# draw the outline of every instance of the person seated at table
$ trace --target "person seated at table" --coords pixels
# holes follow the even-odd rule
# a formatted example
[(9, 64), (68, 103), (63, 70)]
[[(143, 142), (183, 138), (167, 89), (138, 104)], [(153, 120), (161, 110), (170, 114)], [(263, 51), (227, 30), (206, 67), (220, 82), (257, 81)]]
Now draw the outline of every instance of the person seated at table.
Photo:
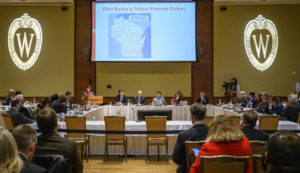
[(264, 92), (263, 92), (261, 97), (262, 99), (262, 100), (257, 106), (255, 109), (256, 111), (260, 113), (264, 113), (268, 114), (269, 112), (269, 97), (268, 93)]
[(6, 112), (7, 115), (11, 116), (14, 126), (16, 126), (20, 124), (29, 124), (34, 122), (34, 120), (32, 119), (27, 118), (24, 114), (18, 111), (20, 106), (20, 100), (16, 99), (11, 102), (11, 108), (8, 110)]
[(146, 99), (143, 95), (142, 97), (142, 92), (143, 91), (139, 90), (138, 89), (137, 96), (134, 97), (132, 104), (135, 105), (145, 105), (146, 103)]
[(21, 173), (45, 173), (48, 171), (47, 170), (31, 162), (34, 156), (35, 148), (36, 147), (37, 133), (34, 129), (26, 125), (19, 125), (12, 130), (12, 134), (17, 144), (19, 152), (19, 156), (22, 160), (24, 165), (21, 171)]
[(157, 97), (153, 98), (152, 105), (157, 106), (167, 105), (166, 104), (165, 98), (161, 96), (161, 91), (156, 91), (156, 96)]
[(35, 119), (34, 118), (31, 113), (27, 108), (22, 105), (24, 104), (22, 104), (24, 100), (24, 96), (21, 94), (17, 94), (19, 95), (16, 95), (15, 99), (18, 99), (20, 102), (19, 106), (20, 104), (18, 111), (22, 113), (23, 113), (23, 116), (24, 114), (27, 118), (31, 119)]
[(6, 129), (0, 128), (0, 172), (3, 173), (19, 173), (21, 170), (23, 166), (23, 162), (22, 161), (19, 157), (18, 152), (17, 145), (11, 133)]
[(67, 101), (65, 96), (63, 95), (65, 94), (60, 94), (59, 97), (59, 99), (54, 101), (51, 105), (51, 108), (57, 113), (67, 113), (66, 101)]
[(246, 173), (251, 173), (252, 159), (252, 151), (248, 140), (240, 129), (238, 125), (235, 124), (232, 117), (224, 115), (217, 116), (210, 122), (208, 134), (206, 141), (202, 146), (198, 155), (193, 165), (191, 166), (190, 173), (199, 173), (201, 169), (200, 160), (200, 156), (214, 156), (221, 155), (242, 156), (249, 156), (249, 161)]
[(47, 98), (46, 98), (42, 100), (41, 103), (38, 104), (36, 109), (34, 113), (34, 118), (35, 120), (38, 114), (42, 109), (50, 107), (50, 100)]
[(8, 94), (5, 99), (5, 103), (4, 101), (5, 104), (3, 104), (9, 106), (13, 100), (15, 96), (15, 90), (13, 89), (9, 89)]
[(172, 104), (175, 105), (179, 105), (182, 100), (183, 102), (183, 95), (181, 91), (177, 91), (174, 96), (172, 100)]
[(298, 115), (300, 111), (300, 102), (298, 102), (297, 97), (297, 95), (293, 93), (288, 96), (288, 102), (285, 109), (283, 111), (280, 116), (283, 118), (284, 118), (290, 121), (297, 122), (298, 118)]
[(248, 94), (248, 100), (249, 100), (247, 104), (246, 105), (247, 108), (255, 108), (257, 103), (257, 100), (255, 96), (255, 92), (250, 91)]
[(114, 104), (115, 105), (120, 106), (127, 105), (128, 103), (128, 97), (124, 94), (124, 90), (123, 89), (119, 89), (118, 92), (119, 94), (115, 97)]
[(270, 102), (271, 109), (269, 111), (270, 114), (280, 115), (281, 114), (284, 107), (283, 107), (282, 103), (279, 102), (277, 97), (271, 97)]
[(71, 101), (72, 97), (72, 93), (70, 91), (66, 91), (65, 93), (66, 101), (66, 105), (67, 107), (72, 109), (73, 108), (78, 107), (78, 105), (73, 103), (72, 99)]
[(55, 103), (53, 102), (59, 99), (59, 98), (58, 94), (55, 94), (51, 96), (50, 105), (51, 107), (52, 103)]
[(208, 105), (209, 101), (208, 97), (205, 96), (205, 92), (200, 92), (200, 96), (198, 97), (196, 102), (202, 104), (206, 105), (207, 103)]
[(258, 130), (255, 129), (256, 123), (258, 118), (255, 112), (256, 111), (250, 110), (248, 111), (247, 111), (243, 114), (241, 122), (241, 129), (246, 137), (247, 137), (249, 141), (255, 140), (264, 141), (268, 140), (268, 134), (262, 131)]
[(237, 96), (238, 100), (237, 99), (237, 104), (242, 107), (246, 107), (248, 101), (245, 91), (242, 91), (238, 92)]
[(85, 97), (91, 96), (95, 96), (93, 92), (91, 90), (91, 85), (88, 85), (88, 86), (84, 92), (83, 93), (82, 98), (81, 96), (82, 101)]
[[(291, 131), (280, 131), (271, 136), (267, 143), (267, 148), (265, 153), (264, 168), (266, 171), (268, 167), (269, 169), (270, 167), (269, 173), (299, 173), (300, 171), (300, 136), (295, 133)], [(267, 165), (270, 164), (270, 166)]]
[(73, 173), (82, 173), (83, 171), (83, 167), (79, 152), (78, 150), (76, 141), (73, 141), (66, 138), (64, 138), (58, 135), (57, 130), (58, 132), (58, 119), (57, 115), (53, 109), (49, 108), (44, 108), (44, 109), (40, 111), (37, 117), (37, 126), (41, 133), (42, 134), (38, 136), (37, 141), (35, 153), (37, 155), (53, 155), (58, 154), (64, 156), (64, 158), (69, 162), (68, 167), (69, 165), (68, 172), (66, 169), (66, 172)]
[(196, 103), (190, 107), (191, 117), (191, 119), (193, 126), (189, 129), (185, 131), (179, 133), (177, 139), (172, 157), (173, 161), (178, 165), (176, 173), (186, 173), (187, 169), (186, 153), (185, 148), (185, 141), (198, 141), (205, 140), (208, 132), (208, 127), (204, 124), (204, 120), (206, 115), (206, 108), (205, 106), (201, 104)]

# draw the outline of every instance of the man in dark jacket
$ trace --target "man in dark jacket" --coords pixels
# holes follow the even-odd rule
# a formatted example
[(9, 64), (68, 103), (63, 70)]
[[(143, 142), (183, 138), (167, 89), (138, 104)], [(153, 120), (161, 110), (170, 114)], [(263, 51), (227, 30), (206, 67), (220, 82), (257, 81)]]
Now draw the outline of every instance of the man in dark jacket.
[(45, 173), (48, 171), (47, 170), (31, 162), (34, 156), (35, 149), (36, 145), (37, 135), (36, 131), (32, 128), (26, 125), (19, 125), (12, 130), (12, 134), (14, 137), (18, 147), (20, 157), (23, 162), (23, 167), (21, 171), (21, 173)]
[(82, 173), (83, 171), (83, 166), (80, 157), (76, 142), (62, 137), (57, 134), (58, 125), (57, 116), (53, 109), (49, 108), (44, 108), (44, 109), (40, 111), (37, 117), (37, 123), (38, 127), (42, 134), (38, 136), (36, 150), (36, 154), (39, 155), (51, 155), (58, 154), (64, 156), (64, 160), (65, 159), (68, 161), (69, 165), (69, 170), (65, 172), (72, 173)]
[(206, 112), (206, 108), (204, 105), (200, 104), (195, 104), (190, 108), (191, 114), (191, 120), (192, 118), (193, 127), (188, 130), (179, 133), (178, 136), (176, 144), (174, 150), (172, 158), (174, 162), (178, 165), (177, 172), (180, 173), (187, 173), (186, 156), (185, 145), (185, 141), (201, 141), (206, 139), (208, 131), (208, 127), (202, 122), (205, 118)]
[(254, 140), (264, 141), (268, 140), (268, 134), (262, 131), (261, 131), (254, 129), (257, 120), (257, 116), (255, 112), (251, 110), (247, 111), (243, 114), (242, 119), (242, 127), (241, 129), (245, 135), (248, 139), (249, 141)]
[(262, 95), (262, 102), (257, 105), (256, 110), (256, 111), (260, 113), (264, 113), (268, 114), (269, 112), (269, 104), (268, 100), (269, 102), (269, 97), (268, 93), (264, 92)]
[(7, 115), (10, 115), (14, 124), (14, 126), (16, 126), (20, 124), (29, 124), (34, 122), (34, 120), (30, 119), (25, 116), (24, 115), (24, 114), (18, 111), (20, 106), (20, 101), (17, 99), (16, 99), (11, 102), (11, 108), (8, 110), (6, 112)]
[(281, 115), (281, 117), (286, 119), (290, 121), (297, 122), (298, 120), (298, 115), (300, 111), (300, 102), (299, 102), (296, 94), (293, 93), (288, 96), (288, 101), (286, 109), (284, 109)]
[(54, 101), (51, 103), (51, 107), (55, 112), (59, 114), (60, 113), (67, 113), (67, 109), (66, 104), (67, 101), (65, 96), (63, 95), (65, 94), (61, 94), (60, 96), (59, 94), (59, 99)]

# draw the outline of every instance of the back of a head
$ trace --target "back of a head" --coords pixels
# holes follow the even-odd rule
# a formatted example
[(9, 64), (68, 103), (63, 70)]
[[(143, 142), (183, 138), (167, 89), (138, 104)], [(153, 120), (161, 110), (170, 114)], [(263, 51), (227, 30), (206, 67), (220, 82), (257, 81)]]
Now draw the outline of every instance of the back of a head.
[(234, 124), (233, 116), (219, 115), (218, 115), (210, 122), (209, 126), (209, 130), (206, 142), (233, 142), (242, 140), (244, 136), (243, 132), (241, 131), (239, 126), (235, 123)]
[(247, 111), (243, 114), (242, 118), (243, 122), (243, 125), (251, 128), (254, 128), (256, 124), (257, 120), (257, 116), (255, 112), (256, 111), (250, 110), (248, 111)]
[(59, 97), (59, 102), (62, 103), (67, 101), (65, 95), (64, 94), (60, 94)]
[(49, 108), (45, 108), (39, 112), (36, 119), (39, 130), (44, 134), (52, 133), (54, 130), (56, 126), (57, 122), (57, 115), (53, 109)]
[(54, 101), (59, 99), (58, 94), (55, 94), (51, 96), (51, 103)]
[(18, 172), (20, 171), (22, 167), (22, 163), (23, 163), (20, 159), (18, 155), (18, 152), (16, 143), (13, 137), (8, 130), (0, 128), (0, 172), (3, 173), (11, 173)]
[(289, 131), (281, 131), (283, 132), (278, 132), (271, 136), (267, 144), (268, 157), (267, 158), (271, 165), (271, 173), (295, 173), (299, 173), (300, 171), (300, 138), (296, 133)]
[(205, 118), (206, 114), (206, 109), (205, 105), (200, 104), (196, 103), (194, 104), (190, 107), (190, 109), (191, 113), (195, 120), (203, 120)]
[(15, 107), (15, 106), (20, 104), (20, 100), (16, 99), (14, 99), (11, 103), (11, 107)]
[(19, 125), (12, 130), (12, 133), (17, 144), (18, 148), (19, 151), (26, 152), (30, 147), (32, 143), (32, 142), (36, 142), (37, 136), (37, 134), (35, 130), (29, 126), (22, 124), (23, 125)]
[(288, 96), (288, 100), (292, 102), (297, 102), (298, 99), (296, 94), (292, 93)]

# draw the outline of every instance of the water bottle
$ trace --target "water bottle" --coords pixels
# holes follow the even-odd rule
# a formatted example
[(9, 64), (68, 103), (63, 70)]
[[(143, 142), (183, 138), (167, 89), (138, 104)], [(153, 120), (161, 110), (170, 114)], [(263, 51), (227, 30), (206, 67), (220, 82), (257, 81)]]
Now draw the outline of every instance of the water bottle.
[(33, 104), (37, 103), (36, 102), (35, 96), (33, 99)]
[(130, 106), (130, 99), (128, 99), (127, 107), (128, 106)]

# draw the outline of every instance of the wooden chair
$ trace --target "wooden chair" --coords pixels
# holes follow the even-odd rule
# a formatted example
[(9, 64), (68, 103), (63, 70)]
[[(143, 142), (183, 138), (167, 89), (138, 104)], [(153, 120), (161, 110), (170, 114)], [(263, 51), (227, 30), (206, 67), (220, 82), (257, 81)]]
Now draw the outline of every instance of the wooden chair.
[[(167, 158), (168, 156), (168, 137), (165, 135), (167, 134), (147, 134), (147, 138), (146, 139), (147, 141), (145, 161), (147, 164), (149, 157), (149, 146), (152, 145), (157, 145), (157, 150), (158, 158), (159, 160), (159, 146), (161, 145), (165, 145)], [(167, 116), (146, 116), (145, 118), (147, 131), (165, 131), (166, 129)]]
[[(127, 136), (126, 138), (125, 134), (106, 134), (106, 140), (105, 147), (104, 160), (102, 161), (106, 161), (108, 158), (108, 145), (123, 145), (124, 149), (125, 162), (126, 161), (127, 163)], [(106, 116), (104, 117), (105, 125), (105, 129), (108, 131), (125, 131), (125, 117), (123, 116)]]
[(280, 116), (278, 115), (261, 115), (263, 116), (259, 116), (259, 130), (277, 130)]
[[(86, 117), (70, 116), (65, 116), (66, 127), (67, 129), (80, 130), (86, 130)], [(87, 163), (90, 156), (90, 136), (85, 134), (86, 133), (73, 133), (67, 132), (67, 133), (66, 137), (69, 139), (74, 140), (78, 142), (84, 141), (82, 142), (84, 142), (86, 146), (84, 147), (85, 149), (85, 155)]]
[(190, 172), (190, 168), (194, 161), (190, 158), (193, 158), (193, 155), (195, 159), (196, 158), (194, 153), (192, 149), (194, 148), (198, 148), (200, 151), (201, 146), (206, 142), (204, 141), (185, 141), (185, 148), (186, 154), (187, 168), (187, 172)]
[(82, 163), (84, 159), (84, 153), (85, 145), (85, 141), (76, 141), (77, 143), (77, 145), (79, 152)]
[(2, 117), (6, 127), (6, 129), (11, 130), (13, 130), (14, 126), (14, 124), (10, 115), (4, 114), (2, 114)]
[(249, 141), (253, 154), (254, 155), (264, 155), (264, 154), (266, 150), (266, 142), (262, 141)]
[(255, 153), (252, 157), (252, 172), (255, 173), (266, 173), (269, 171), (265, 171), (263, 168), (262, 161), (263, 163), (263, 156), (261, 155), (255, 155)]
[(239, 157), (235, 156), (226, 156), (220, 155), (222, 156), (200, 156), (201, 173), (220, 173), (218, 172), (227, 173), (246, 173), (247, 171), (249, 159), (249, 156), (243, 156)]
[(215, 117), (213, 116), (206, 116), (204, 120), (204, 124), (207, 126), (209, 126), (210, 121)]

